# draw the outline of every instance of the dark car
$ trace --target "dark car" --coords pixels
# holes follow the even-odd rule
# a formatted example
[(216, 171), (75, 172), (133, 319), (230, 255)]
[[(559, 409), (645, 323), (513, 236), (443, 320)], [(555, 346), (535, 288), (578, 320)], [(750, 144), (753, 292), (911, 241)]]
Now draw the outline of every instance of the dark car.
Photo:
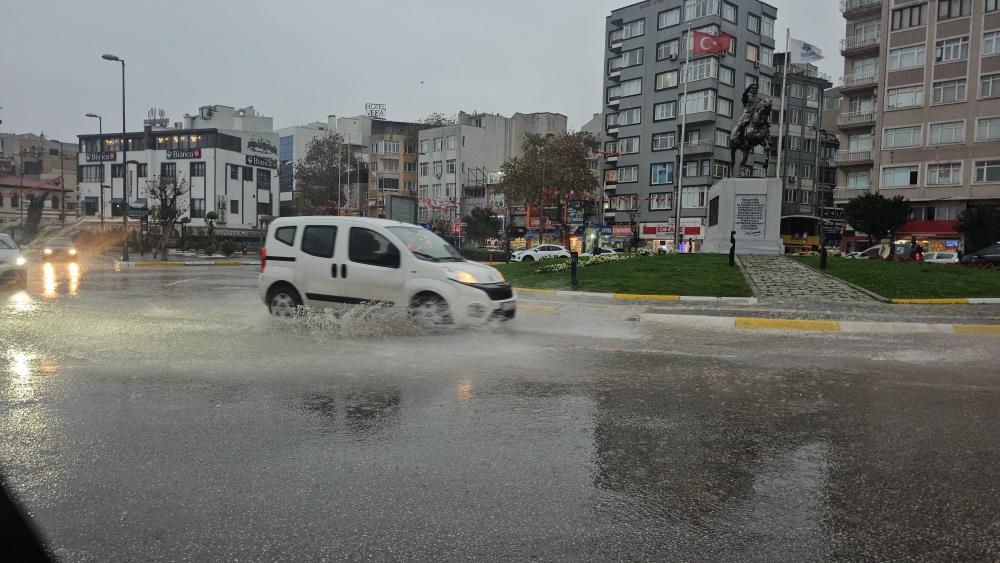
[(65, 238), (54, 238), (47, 241), (43, 247), (43, 259), (46, 261), (75, 261), (77, 258), (77, 250), (72, 240)]
[(1000, 265), (1000, 243), (997, 243), (962, 257), (961, 263), (966, 264), (983, 264)]

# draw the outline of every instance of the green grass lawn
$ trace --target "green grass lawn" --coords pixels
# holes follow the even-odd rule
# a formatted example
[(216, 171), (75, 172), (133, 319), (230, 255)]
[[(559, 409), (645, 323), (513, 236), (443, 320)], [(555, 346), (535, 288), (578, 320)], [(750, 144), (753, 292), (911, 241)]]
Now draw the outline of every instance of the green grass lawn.
[[(825, 273), (872, 291), (888, 299), (925, 298), (1000, 297), (1000, 271), (983, 270), (955, 265), (932, 264), (909, 262), (894, 262), (878, 260), (856, 260), (830, 257)], [(819, 268), (819, 257), (793, 257), (809, 267)]]
[[(728, 267), (728, 256), (709, 254), (678, 254), (653, 256), (595, 265), (579, 269), (579, 290), (608, 293), (654, 294), (741, 297), (753, 295), (738, 267)], [(570, 271), (551, 273), (536, 273), (540, 263), (506, 263), (497, 267), (515, 287), (554, 289), (570, 289)], [(541, 264), (548, 264), (553, 262), (545, 261)]]

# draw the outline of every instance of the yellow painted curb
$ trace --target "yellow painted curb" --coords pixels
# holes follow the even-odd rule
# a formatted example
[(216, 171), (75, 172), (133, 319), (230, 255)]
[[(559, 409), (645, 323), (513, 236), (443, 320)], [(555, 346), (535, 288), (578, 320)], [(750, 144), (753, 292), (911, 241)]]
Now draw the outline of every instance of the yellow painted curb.
[(243, 266), (243, 260), (218, 260), (213, 262), (213, 265), (218, 266)]
[(893, 304), (969, 304), (969, 299), (965, 298), (914, 298), (912, 299), (892, 299), (889, 301)]
[(1000, 325), (963, 324), (954, 324), (954, 334), (959, 334), (1000, 335)]
[(521, 293), (532, 294), (555, 295), (557, 290), (547, 289), (521, 288), (520, 288), (514, 288), (515, 291)]
[(682, 296), (676, 295), (653, 295), (637, 294), (613, 293), (612, 296), (614, 299), (635, 300), (671, 301), (680, 301)]
[(148, 268), (171, 267), (181, 267), (185, 266), (185, 262), (173, 262), (170, 261), (166, 262), (136, 262), (134, 265), (135, 268)]
[(841, 328), (839, 321), (811, 320), (779, 319), (758, 318), (748, 317), (735, 317), (735, 327), (746, 329), (767, 329), (840, 332)]

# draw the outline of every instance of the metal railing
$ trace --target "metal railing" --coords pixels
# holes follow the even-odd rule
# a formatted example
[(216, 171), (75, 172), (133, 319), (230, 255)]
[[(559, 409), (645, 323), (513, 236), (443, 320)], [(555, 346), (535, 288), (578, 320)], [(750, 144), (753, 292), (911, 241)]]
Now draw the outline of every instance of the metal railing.
[(863, 75), (849, 75), (841, 77), (840, 81), (842, 88), (846, 88), (858, 86), (872, 85), (877, 82), (878, 75), (874, 72), (873, 74)]
[(869, 124), (875, 122), (875, 114), (874, 110), (869, 110), (867, 111), (863, 111), (842, 113), (838, 115), (837, 122), (839, 126), (858, 125)]
[(842, 52), (854, 49), (869, 47), (878, 46), (880, 41), (880, 33), (876, 32), (867, 34), (851, 36), (841, 40), (840, 45), (840, 49)]
[(711, 150), (714, 145), (714, 140), (710, 139), (702, 139), (697, 141), (689, 141), (684, 143), (686, 150), (695, 152), (699, 152), (707, 150)]
[(837, 151), (835, 159), (836, 163), (843, 163), (869, 161), (873, 159), (873, 149), (859, 149), (857, 150), (845, 150)]
[[(832, 80), (830, 75), (811, 68), (807, 68), (793, 64), (788, 66), (788, 74), (815, 78), (831, 82)], [(776, 65), (774, 73), (774, 77), (779, 77), (784, 74), (784, 65)]]
[(846, 16), (850, 15), (852, 12), (866, 10), (882, 6), (882, 0), (841, 0), (840, 7), (841, 12)]
[(833, 189), (833, 200), (847, 200), (857, 196), (873, 192), (872, 191), (871, 187), (861, 188), (855, 188), (839, 186)]

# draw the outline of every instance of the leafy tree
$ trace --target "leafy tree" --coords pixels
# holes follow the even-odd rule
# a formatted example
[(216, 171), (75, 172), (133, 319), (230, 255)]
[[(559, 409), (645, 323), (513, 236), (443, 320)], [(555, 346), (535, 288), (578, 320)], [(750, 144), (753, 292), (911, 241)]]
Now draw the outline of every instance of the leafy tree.
[(974, 252), (1000, 241), (1000, 207), (992, 207), (980, 206), (978, 207), (968, 207), (959, 214), (956, 226), (956, 230), (964, 236), (966, 252)]
[(466, 236), (473, 241), (482, 242), (490, 236), (497, 236), (502, 225), (502, 221), (497, 217), (493, 213), (489, 208), (484, 208), (476, 207), (462, 220), (467, 224), (466, 231)]
[[(543, 136), (529, 133), (523, 143), (523, 155), (505, 162), (501, 167), (502, 179), (497, 186), (497, 192), (503, 195), (510, 215), (510, 208), (515, 205), (529, 205), (537, 209), (544, 209), (547, 205), (562, 210), (571, 199), (582, 199), (591, 195), (599, 186), (598, 179), (589, 168), (587, 159), (591, 152), (599, 149), (599, 144), (590, 133), (581, 132), (572, 134)], [(568, 242), (569, 224), (563, 220), (563, 242)]]
[(433, 127), (439, 127), (444, 126), (455, 125), (459, 122), (455, 116), (447, 117), (439, 112), (433, 112), (430, 114), (417, 120), (416, 123)]
[(189, 186), (187, 180), (155, 176), (150, 180), (145, 181), (150, 202), (150, 220), (159, 224), (163, 230), (159, 242), (160, 247), (159, 251), (161, 260), (167, 260), (167, 250), (174, 232), (174, 227), (178, 222), (182, 222), (182, 229), (190, 220), (186, 217), (187, 221), (181, 220), (181, 215), (186, 211), (185, 204), (187, 198), (181, 196), (188, 194)]
[(912, 212), (912, 206), (906, 198), (898, 196), (888, 199), (877, 193), (867, 193), (851, 199), (844, 205), (844, 216), (846, 221), (858, 231), (863, 232), (868, 235), (870, 243), (890, 237), (890, 249), (892, 252), (897, 231), (904, 226), (909, 219)]
[(890, 256), (895, 256), (895, 245), (896, 233), (900, 229), (909, 221), (912, 214), (912, 207), (908, 199), (898, 195), (890, 199), (885, 199), (883, 211), (884, 227), (889, 234), (890, 240)]
[(43, 193), (38, 196), (28, 195), (28, 206), (23, 227), (24, 232), (31, 238), (38, 233), (45, 202), (50, 194)]
[(293, 203), (295, 212), (300, 215), (325, 215), (338, 214), (345, 200), (346, 192), (348, 187), (343, 177), (343, 171), (351, 169), (356, 162), (356, 156), (343, 141), (342, 135), (330, 133), (324, 136), (313, 139), (308, 146), (306, 156), (294, 164), (294, 173), (296, 184), (296, 193)]

